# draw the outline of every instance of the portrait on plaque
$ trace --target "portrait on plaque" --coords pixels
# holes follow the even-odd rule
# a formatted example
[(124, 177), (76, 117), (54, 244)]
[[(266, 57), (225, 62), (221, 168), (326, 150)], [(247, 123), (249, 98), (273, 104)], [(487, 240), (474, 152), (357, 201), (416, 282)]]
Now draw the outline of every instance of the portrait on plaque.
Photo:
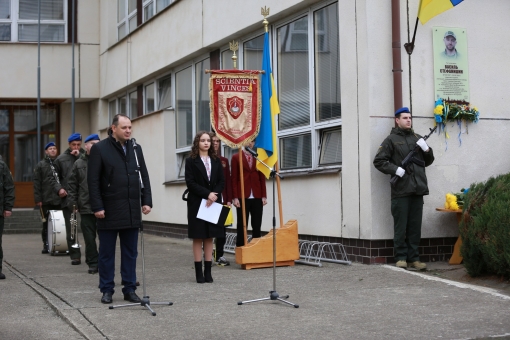
[(469, 102), (469, 83), (468, 60), (467, 38), (466, 29), (462, 28), (442, 27), (433, 27), (433, 34), (434, 75), (435, 95), (435, 100), (442, 98), (449, 101), (464, 102)]

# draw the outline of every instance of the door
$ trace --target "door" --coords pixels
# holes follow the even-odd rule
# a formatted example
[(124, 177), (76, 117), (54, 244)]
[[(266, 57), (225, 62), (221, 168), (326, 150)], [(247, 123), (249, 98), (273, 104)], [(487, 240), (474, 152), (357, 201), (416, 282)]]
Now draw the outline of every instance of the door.
[(15, 194), (16, 198), (14, 207), (21, 208), (32, 208), (35, 204), (33, 194), (33, 172), (36, 165), (44, 156), (44, 145), (51, 141), (55, 142), (58, 146), (57, 138), (58, 134), (58, 105), (47, 104), (41, 105), (41, 115), (40, 119), (41, 133), (41, 150), (37, 151), (37, 106), (31, 103), (27, 103), (23, 105), (4, 105), (0, 106), (0, 157), (9, 167), (13, 176), (15, 187)]

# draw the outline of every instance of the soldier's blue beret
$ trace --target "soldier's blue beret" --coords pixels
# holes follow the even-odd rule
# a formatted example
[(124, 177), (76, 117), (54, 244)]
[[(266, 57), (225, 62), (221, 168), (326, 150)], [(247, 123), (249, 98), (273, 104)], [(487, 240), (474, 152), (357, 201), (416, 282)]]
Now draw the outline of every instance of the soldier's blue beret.
[(50, 142), (45, 145), (44, 150), (47, 150), (49, 147), (56, 146), (56, 144), (54, 142)]
[(74, 141), (82, 141), (82, 137), (81, 134), (77, 133), (76, 133), (69, 135), (68, 142), (70, 143)]
[(99, 141), (100, 139), (98, 135), (96, 134), (92, 134), (88, 136), (87, 136), (84, 141), (84, 143), (86, 143), (93, 140), (97, 140)]
[(410, 113), (410, 111), (408, 107), (403, 107), (399, 109), (395, 112), (395, 116), (396, 116), (402, 113)]

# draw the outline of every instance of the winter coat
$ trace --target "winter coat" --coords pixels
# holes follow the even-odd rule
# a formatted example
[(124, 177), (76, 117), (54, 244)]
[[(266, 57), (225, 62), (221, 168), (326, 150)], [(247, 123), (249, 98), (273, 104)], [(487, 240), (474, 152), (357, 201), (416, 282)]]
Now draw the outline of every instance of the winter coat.
[[(403, 159), (417, 146), (416, 142), (423, 137), (414, 133), (413, 129), (405, 130), (398, 128), (393, 128), (389, 136), (382, 142), (374, 159), (373, 164), (377, 169), (385, 174), (395, 175), (397, 168), (401, 166)], [(406, 171), (403, 177), (398, 180), (395, 186), (391, 188), (391, 198), (403, 197), (413, 195), (428, 195), (429, 193), (425, 168), (434, 162), (433, 150), (429, 146), (429, 152), (423, 152), (420, 148), (414, 158), (425, 162), (425, 167), (412, 163)]]
[(225, 184), (222, 165), (219, 158), (215, 159), (211, 158), (211, 175), (209, 180), (207, 174), (206, 169), (201, 158), (198, 156), (194, 158), (188, 157), (185, 164), (185, 178), (187, 187), (189, 191), (187, 198), (188, 234), (188, 238), (199, 239), (204, 239), (212, 237), (222, 237), (224, 232), (224, 226), (214, 225), (196, 217), (200, 207), (202, 199), (207, 199), (210, 193), (214, 192), (218, 193), (217, 203), (222, 203), (222, 198), (221, 194)]
[(73, 165), (72, 170), (68, 179), (68, 197), (67, 201), (68, 207), (71, 211), (73, 209), (73, 205), (79, 210), (80, 214), (91, 214), (93, 213), (90, 206), (89, 197), (89, 192), (87, 178), (87, 165), (89, 156), (87, 154), (83, 154)]
[[(58, 192), (62, 189), (68, 190), (67, 182), (72, 169), (73, 164), (79, 157), (79, 156), (85, 152), (83, 149), (80, 149), (80, 155), (77, 157), (71, 154), (71, 150), (68, 148), (64, 153), (57, 157), (54, 163), (55, 170), (57, 171), (60, 182), (59, 184), (55, 179), (56, 178), (51, 177), (50, 180), (52, 184), (54, 192), (58, 195)], [(61, 204), (62, 208), (67, 208), (67, 195), (66, 197), (61, 198)]]
[(14, 184), (12, 176), (8, 167), (3, 161), (0, 161), (0, 205), (1, 209), (0, 213), (3, 217), (3, 211), (12, 211), (15, 199), (14, 190)]
[(89, 156), (87, 174), (90, 202), (92, 212), (105, 211), (105, 218), (97, 219), (97, 229), (124, 229), (141, 227), (141, 207), (145, 205), (152, 207), (152, 198), (150, 182), (141, 146), (137, 145), (137, 153), (143, 185), (141, 200), (140, 199), (140, 181), (133, 145), (131, 140), (126, 141), (126, 155), (121, 145), (110, 135), (109, 137), (93, 145)]
[(34, 187), (34, 199), (36, 203), (40, 202), (44, 205), (60, 205), (61, 199), (57, 193), (55, 192), (51, 182), (51, 178), (55, 179), (56, 169), (55, 172), (51, 169), (51, 164), (52, 160), (46, 155), (44, 159), (39, 162), (36, 166), (34, 170), (34, 179), (33, 183)]

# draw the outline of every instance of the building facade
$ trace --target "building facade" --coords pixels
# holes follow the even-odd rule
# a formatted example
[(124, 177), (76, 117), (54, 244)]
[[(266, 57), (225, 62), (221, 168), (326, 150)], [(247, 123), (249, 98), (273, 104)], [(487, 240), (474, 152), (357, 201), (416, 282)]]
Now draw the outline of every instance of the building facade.
[[(239, 41), (238, 64), (239, 69), (260, 69), (264, 30), (260, 8), (270, 7), (269, 28), (273, 72), (281, 110), (278, 120), (279, 162), (284, 179), (281, 188), (284, 221), (298, 219), (300, 238), (343, 242), (352, 260), (367, 263), (391, 262), (393, 229), (388, 178), (374, 169), (372, 162), (379, 145), (394, 125), (394, 72), (401, 72), (403, 105), (412, 107), (415, 131), (424, 135), (433, 125), (434, 93), (432, 31), (434, 26), (461, 27), (467, 31), (471, 102), (481, 110), (480, 123), (459, 128), (452, 125), (450, 140), (443, 134), (434, 134), (428, 142), (437, 156), (434, 164), (427, 169), (430, 193), (425, 199), (423, 229), (422, 260), (447, 260), (458, 232), (454, 216), (438, 213), (434, 208), (443, 206), (445, 194), (510, 170), (510, 162), (504, 156), (510, 148), (505, 141), (510, 124), (504, 101), (509, 84), (510, 68), (505, 60), (510, 54), (510, 48), (500, 43), (510, 38), (503, 15), (510, 11), (510, 3), (504, 0), (493, 0), (490, 7), (478, 1), (467, 1), (418, 27), (415, 51), (410, 57), (402, 46), (412, 36), (419, 0), (397, 1), (397, 16), (392, 15), (392, 1), (358, 0), (281, 0), (272, 2), (223, 0), (76, 0), (75, 5), (76, 131), (84, 134), (99, 132), (103, 137), (114, 113), (125, 113), (133, 119), (133, 135), (143, 147), (152, 182), (154, 209), (146, 218), (147, 230), (161, 235), (181, 237), (186, 234), (186, 208), (181, 196), (185, 188), (183, 164), (197, 130), (210, 130), (208, 75), (206, 69), (232, 69), (230, 42)], [(0, 58), (5, 66), (0, 71), (0, 116), (5, 124), (0, 129), (1, 153), (13, 170), (17, 191), (29, 198), (32, 167), (36, 164), (37, 152), (34, 148), (34, 106), (37, 96), (37, 37), (34, 32), (33, 0), (0, 0)], [(43, 0), (45, 14), (41, 29), (41, 82), (43, 141), (56, 140), (62, 152), (67, 146), (66, 140), (71, 131), (71, 38), (73, 0)], [(264, 211), (263, 230), (268, 231), (272, 225), (271, 202)], [(401, 69), (394, 69), (392, 49), (400, 47)], [(393, 44), (392, 29), (397, 20), (400, 25), (400, 43)], [(229, 158), (235, 151), (225, 147), (222, 152)], [(16, 206), (31, 206), (28, 198)], [(268, 181), (268, 193), (272, 193), (272, 184)]]

